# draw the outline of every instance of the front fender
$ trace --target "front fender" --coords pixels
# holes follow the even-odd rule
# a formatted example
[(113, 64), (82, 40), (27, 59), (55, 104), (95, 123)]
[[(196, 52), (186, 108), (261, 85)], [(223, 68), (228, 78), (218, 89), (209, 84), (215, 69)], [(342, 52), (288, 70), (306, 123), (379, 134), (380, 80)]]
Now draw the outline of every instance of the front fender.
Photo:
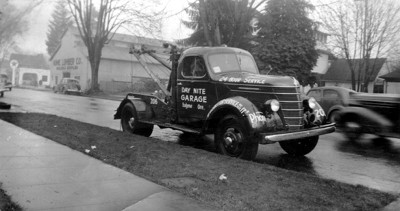
[(362, 119), (362, 124), (369, 125), (374, 127), (378, 127), (382, 129), (388, 128), (394, 126), (391, 122), (381, 115), (369, 109), (361, 107), (344, 107), (340, 113), (339, 118), (339, 123), (343, 123), (344, 118), (349, 115), (354, 115), (361, 119)]
[(247, 99), (243, 97), (239, 96), (228, 98), (222, 100), (215, 104), (208, 114), (206, 118), (206, 123), (203, 128), (203, 131), (209, 131), (217, 127), (219, 120), (223, 118), (224, 116), (232, 113), (240, 117), (244, 120), (247, 127), (248, 135), (254, 135), (254, 133), (266, 131), (268, 130), (268, 128), (272, 130), (278, 126), (283, 127), (283, 124), (278, 114), (268, 116), (268, 118), (251, 102)]
[(128, 103), (132, 103), (137, 111), (139, 116), (144, 113), (148, 113), (145, 111), (150, 110), (146, 108), (147, 106), (147, 105), (142, 99), (128, 96), (125, 98), (124, 98), (117, 109), (115, 114), (114, 115), (114, 119), (121, 119), (121, 115), (123, 107)]

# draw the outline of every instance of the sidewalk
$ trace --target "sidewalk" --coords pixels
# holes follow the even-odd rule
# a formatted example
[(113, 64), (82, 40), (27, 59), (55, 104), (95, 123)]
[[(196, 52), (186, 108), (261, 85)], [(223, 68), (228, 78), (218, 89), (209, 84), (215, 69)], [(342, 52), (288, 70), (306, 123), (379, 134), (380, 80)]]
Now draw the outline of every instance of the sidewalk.
[(117, 168), (47, 139), (0, 120), (0, 180), (3, 184), (3, 188), (11, 198), (25, 210), (93, 210), (100, 211), (139, 210), (143, 211), (150, 210), (189, 210), (193, 211), (200, 210), (212, 210), (214, 209), (195, 200)]

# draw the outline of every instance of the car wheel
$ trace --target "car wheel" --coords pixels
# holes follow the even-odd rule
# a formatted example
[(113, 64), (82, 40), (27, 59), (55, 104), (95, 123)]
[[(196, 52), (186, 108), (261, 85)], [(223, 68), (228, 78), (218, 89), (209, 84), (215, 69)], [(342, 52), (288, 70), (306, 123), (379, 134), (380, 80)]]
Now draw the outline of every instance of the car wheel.
[(319, 136), (312, 136), (314, 137), (309, 137), (301, 139), (290, 141), (285, 141), (279, 142), (280, 145), (283, 150), (290, 155), (297, 156), (303, 156), (311, 152), (316, 146), (318, 142), (319, 138)]
[(4, 96), (4, 92), (0, 92), (0, 97), (3, 97)]
[(302, 156), (307, 154), (314, 150), (314, 149), (318, 142), (319, 136), (311, 136), (313, 137), (309, 137), (291, 141), (283, 141), (279, 142), (279, 144), (284, 151), (290, 155), (298, 156)]
[(144, 136), (149, 137), (151, 134), (153, 130), (154, 126), (150, 124), (140, 123), (138, 120), (138, 116), (135, 107), (130, 103), (126, 103), (128, 104), (125, 104), (122, 110), (121, 122), (122, 130), (125, 132), (129, 132), (135, 134)]
[(361, 123), (360, 125), (357, 121), (349, 120), (345, 122), (344, 121), (342, 130), (349, 141), (354, 141), (358, 140), (362, 133)]
[(363, 133), (362, 126), (359, 119), (356, 115), (350, 115), (352, 114), (341, 117), (340, 121), (339, 127), (349, 141), (357, 141)]
[(249, 160), (253, 160), (256, 156), (258, 149), (258, 143), (251, 142), (249, 135), (246, 134), (245, 128), (242, 122), (236, 116), (232, 115), (228, 115), (219, 122), (218, 127), (215, 134), (215, 142), (217, 150), (219, 153), (233, 157), (237, 157), (243, 159)]

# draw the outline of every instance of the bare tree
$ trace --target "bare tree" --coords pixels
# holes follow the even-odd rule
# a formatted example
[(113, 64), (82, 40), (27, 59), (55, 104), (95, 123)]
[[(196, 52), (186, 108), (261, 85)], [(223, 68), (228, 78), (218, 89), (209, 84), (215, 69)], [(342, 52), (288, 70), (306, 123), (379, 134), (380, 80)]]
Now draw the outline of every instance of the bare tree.
[(11, 5), (8, 1), (2, 2), (0, 10), (0, 50), (1, 54), (9, 48), (13, 47), (15, 43), (14, 40), (16, 36), (20, 35), (28, 29), (27, 23), (27, 19), (28, 15), (32, 12), (32, 10), (42, 3), (42, 0), (33, 0), (28, 5), (23, 8), (16, 8), (12, 3)]
[[(159, 18), (157, 22), (157, 15), (151, 12), (149, 8), (143, 5), (135, 4), (135, 1), (123, 0), (100, 0), (98, 5), (94, 5), (93, 0), (68, 0), (68, 2), (70, 9), (83, 42), (87, 48), (89, 60), (91, 67), (91, 91), (99, 91), (98, 76), (103, 47), (111, 40), (116, 32), (123, 27), (137, 29), (134, 31), (141, 33), (148, 33), (152, 34), (155, 30), (153, 30), (162, 28), (156, 25), (160, 20)], [(97, 17), (92, 18), (95, 11), (97, 11)]]
[[(352, 89), (367, 92), (369, 83), (378, 58), (383, 57), (389, 57), (400, 40), (398, 34), (400, 31), (400, 3), (395, 0), (356, 0), (352, 1), (344, 0), (338, 0), (331, 4), (324, 4), (318, 8), (320, 18), (324, 28), (331, 34), (331, 45), (339, 56), (347, 59), (351, 72)], [(362, 62), (354, 62), (359, 58)]]

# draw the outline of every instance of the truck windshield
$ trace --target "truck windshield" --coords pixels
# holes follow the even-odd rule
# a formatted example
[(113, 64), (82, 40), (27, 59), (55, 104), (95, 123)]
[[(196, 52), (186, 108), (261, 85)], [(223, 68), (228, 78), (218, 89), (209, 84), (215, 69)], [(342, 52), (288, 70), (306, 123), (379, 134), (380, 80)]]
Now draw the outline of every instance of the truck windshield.
[(226, 53), (224, 54), (213, 54), (209, 56), (209, 62), (214, 73), (237, 72), (243, 71), (244, 72), (249, 72), (258, 74), (258, 70), (253, 60), (250, 56), (241, 54)]

